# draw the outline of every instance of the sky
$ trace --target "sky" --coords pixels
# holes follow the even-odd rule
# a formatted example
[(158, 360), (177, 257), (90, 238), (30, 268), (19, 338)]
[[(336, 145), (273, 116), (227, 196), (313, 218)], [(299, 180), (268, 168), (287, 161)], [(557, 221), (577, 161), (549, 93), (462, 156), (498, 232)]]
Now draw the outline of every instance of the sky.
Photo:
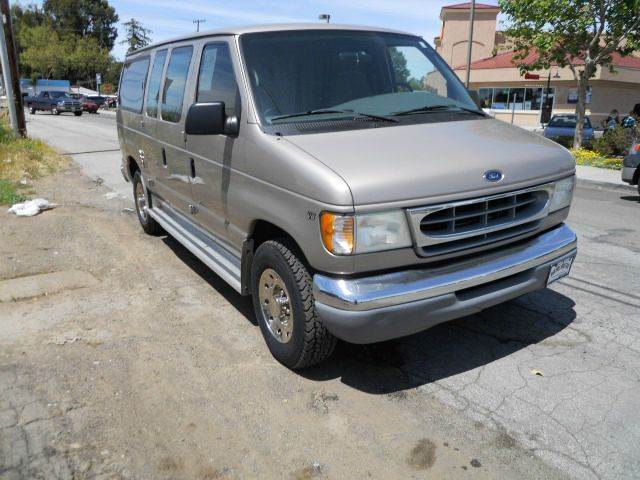
[[(152, 41), (158, 41), (186, 34), (196, 30), (193, 19), (203, 19), (207, 22), (201, 25), (201, 30), (212, 29), (237, 25), (296, 22), (318, 22), (318, 15), (322, 13), (331, 14), (331, 23), (342, 23), (385, 27), (397, 29), (420, 35), (433, 45), (433, 38), (439, 34), (441, 24), (439, 17), (441, 6), (458, 3), (463, 0), (275, 0), (233, 0), (229, 1), (211, 0), (109, 0), (110, 4), (115, 7), (122, 23), (133, 17), (152, 30)], [(124, 57), (126, 46), (118, 43), (113, 53), (119, 60)], [(120, 22), (119, 27), (119, 41), (125, 36)], [(31, 2), (23, 0), (22, 4)], [(485, 3), (497, 3), (489, 1)]]

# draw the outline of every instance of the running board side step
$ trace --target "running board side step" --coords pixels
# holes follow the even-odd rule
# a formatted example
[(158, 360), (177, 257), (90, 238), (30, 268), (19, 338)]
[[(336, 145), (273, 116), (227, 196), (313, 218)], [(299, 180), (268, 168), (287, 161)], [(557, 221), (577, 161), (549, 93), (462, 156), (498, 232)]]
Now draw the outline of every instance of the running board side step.
[(160, 224), (168, 234), (173, 237), (239, 293), (241, 293), (241, 261), (228, 251), (219, 245), (211, 238), (190, 222), (177, 218), (172, 215), (156, 207), (147, 209), (150, 216)]

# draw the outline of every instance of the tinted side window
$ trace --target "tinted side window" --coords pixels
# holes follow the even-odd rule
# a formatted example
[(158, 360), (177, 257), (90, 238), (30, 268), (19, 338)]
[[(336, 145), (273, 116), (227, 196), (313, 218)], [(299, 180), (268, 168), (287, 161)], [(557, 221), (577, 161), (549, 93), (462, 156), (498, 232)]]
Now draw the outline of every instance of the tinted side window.
[(172, 51), (164, 85), (162, 100), (162, 108), (161, 113), (162, 119), (172, 122), (176, 122), (180, 121), (186, 84), (193, 48), (192, 46), (176, 48)]
[(142, 111), (145, 83), (149, 65), (149, 58), (145, 57), (125, 64), (122, 76), (120, 91), (120, 104), (121, 108), (133, 111), (139, 113)]
[(206, 46), (203, 51), (200, 67), (197, 94), (197, 102), (224, 102), (227, 116), (238, 116), (237, 105), (238, 91), (229, 50), (227, 43), (214, 43)]
[(148, 116), (153, 117), (157, 117), (161, 79), (167, 55), (167, 50), (163, 50), (156, 53), (149, 81), (149, 85), (147, 91), (146, 111)]

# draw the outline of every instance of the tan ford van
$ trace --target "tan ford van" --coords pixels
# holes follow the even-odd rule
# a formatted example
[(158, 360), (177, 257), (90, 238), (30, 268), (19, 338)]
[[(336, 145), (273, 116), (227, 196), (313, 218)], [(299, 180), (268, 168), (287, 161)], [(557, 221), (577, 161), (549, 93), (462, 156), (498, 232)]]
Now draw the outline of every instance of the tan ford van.
[(303, 25), (291, 24), (210, 31), (151, 45), (127, 57), (123, 70), (117, 120), (125, 177), (131, 181), (139, 220), (147, 233), (173, 236), (242, 295), (251, 295), (261, 330), (272, 355), (289, 368), (303, 368), (330, 356), (338, 338), (355, 343), (371, 343), (408, 335), (542, 288), (568, 273), (576, 253), (576, 235), (564, 224), (572, 200), (575, 166), (570, 153), (549, 140), (488, 117), (479, 109), (455, 74), (421, 37), (384, 29), (321, 24)]

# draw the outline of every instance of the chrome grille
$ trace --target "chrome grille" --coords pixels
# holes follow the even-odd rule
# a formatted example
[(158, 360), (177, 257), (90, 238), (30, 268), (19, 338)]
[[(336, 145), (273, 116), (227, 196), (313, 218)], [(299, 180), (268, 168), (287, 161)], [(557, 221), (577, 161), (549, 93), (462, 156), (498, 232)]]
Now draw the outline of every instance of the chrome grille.
[(418, 253), (424, 256), (435, 256), (477, 247), (506, 240), (536, 230), (541, 222), (539, 221), (547, 215), (552, 186), (548, 184), (537, 187), (501, 194), (468, 200), (408, 210), (411, 221)]

